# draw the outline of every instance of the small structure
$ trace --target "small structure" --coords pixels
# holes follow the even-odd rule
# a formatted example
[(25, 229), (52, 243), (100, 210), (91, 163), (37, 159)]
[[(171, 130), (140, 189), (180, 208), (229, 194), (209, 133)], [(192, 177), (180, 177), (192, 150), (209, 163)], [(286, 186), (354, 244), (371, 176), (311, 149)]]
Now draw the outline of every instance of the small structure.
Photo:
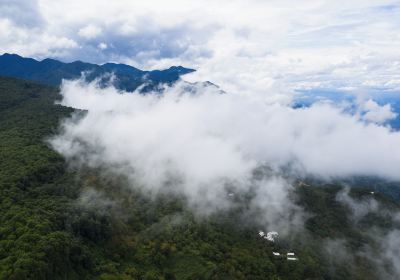
[(234, 192), (233, 194), (232, 192), (228, 194), (229, 197), (233, 197), (234, 196)]
[(287, 255), (287, 260), (290, 261), (297, 261), (298, 259), (293, 252), (288, 252)]
[(373, 196), (375, 192), (373, 191), (370, 192)]
[(276, 240), (274, 239), (278, 237), (278, 233), (274, 231), (271, 232), (268, 232), (266, 236), (264, 238), (268, 240), (269, 241), (273, 242)]
[(274, 256), (280, 256), (280, 253), (278, 252), (272, 252)]

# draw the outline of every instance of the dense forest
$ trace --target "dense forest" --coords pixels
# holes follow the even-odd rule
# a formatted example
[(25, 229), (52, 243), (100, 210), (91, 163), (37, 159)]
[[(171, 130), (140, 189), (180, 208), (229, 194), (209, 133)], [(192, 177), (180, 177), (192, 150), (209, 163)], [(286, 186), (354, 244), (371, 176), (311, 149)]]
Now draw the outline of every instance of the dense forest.
[[(259, 236), (260, 225), (243, 214), (243, 206), (201, 217), (187, 207), (183, 197), (162, 195), (150, 197), (130, 185), (123, 176), (111, 176), (107, 170), (84, 168), (78, 168), (69, 164), (48, 146), (47, 139), (58, 131), (60, 122), (73, 114), (74, 110), (54, 103), (59, 97), (56, 88), (11, 78), (0, 78), (0, 279), (14, 280), (27, 279), (217, 279), (382, 279), (374, 261), (365, 253), (366, 247), (373, 253), (382, 249), (378, 241), (369, 234), (369, 229), (373, 228), (383, 234), (399, 227), (399, 222), (392, 215), (400, 210), (399, 204), (392, 198), (381, 193), (366, 182), (350, 191), (349, 196), (356, 201), (369, 201), (372, 195), (381, 206), (378, 211), (364, 215), (360, 220), (354, 221), (350, 214), (351, 210), (348, 205), (338, 202), (337, 195), (343, 192), (344, 187), (338, 184), (327, 184), (322, 182), (298, 184), (293, 193), (293, 199), (308, 212), (304, 230), (281, 238), (276, 242), (269, 242)], [(273, 251), (285, 252), (294, 251), (298, 259), (294, 261), (273, 255)], [(381, 258), (379, 263), (389, 275), (393, 268), (390, 263)]]

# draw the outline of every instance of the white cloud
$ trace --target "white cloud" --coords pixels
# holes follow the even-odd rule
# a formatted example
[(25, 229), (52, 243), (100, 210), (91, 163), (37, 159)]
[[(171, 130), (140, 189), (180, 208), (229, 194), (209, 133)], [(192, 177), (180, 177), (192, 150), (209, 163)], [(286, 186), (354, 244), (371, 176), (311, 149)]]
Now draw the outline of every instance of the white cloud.
[(364, 120), (378, 123), (384, 123), (395, 118), (397, 114), (393, 112), (390, 104), (386, 104), (381, 106), (376, 102), (370, 99), (365, 102), (365, 103), (362, 108), (364, 112), (365, 113), (361, 116)]
[[(64, 0), (58, 1), (40, 0), (33, 10), (41, 19), (42, 26), (35, 35), (70, 39), (80, 47), (68, 48), (54, 53), (50, 45), (30, 51), (29, 46), (24, 40), (2, 41), (2, 50), (38, 56), (49, 55), (69, 60), (78, 59), (101, 63), (110, 61), (127, 62), (142, 68), (161, 68), (175, 64), (198, 68), (198, 72), (191, 74), (190, 80), (211, 80), (229, 91), (266, 92), (272, 85), (292, 89), (326, 88), (331, 89), (369, 89), (400, 90), (400, 36), (398, 32), (400, 25), (398, 1), (392, 0), (356, 0), (343, 3), (328, 1), (296, 1), (296, 9), (293, 8), (293, 1), (224, 0), (195, 2), (182, 0), (164, 1), (93, 1)], [(12, 16), (18, 10), (25, 11), (25, 0), (12, 5), (12, 12), (3, 12), (0, 16), (15, 22), (21, 22), (21, 26), (11, 25), (15, 30), (32, 28)], [(97, 46), (100, 42), (91, 41), (100, 36), (113, 48), (99, 54)]]
[(93, 39), (97, 37), (102, 33), (102, 29), (92, 24), (90, 24), (78, 30), (79, 37), (80, 36), (86, 39)]
[(29, 30), (17, 26), (7, 19), (0, 19), (0, 52), (7, 52), (16, 53), (27, 56), (35, 56), (39, 57), (54, 56), (63, 56), (67, 50), (78, 48), (78, 44), (73, 40), (66, 37), (59, 37), (46, 33), (41, 33), (40, 28), (36, 28)]
[[(81, 81), (67, 81), (62, 85), (63, 105), (89, 110), (84, 118), (65, 121), (63, 133), (52, 139), (51, 143), (55, 149), (70, 159), (78, 159), (82, 163), (92, 166), (107, 166), (130, 177), (137, 184), (157, 192), (170, 182), (177, 191), (184, 193), (192, 204), (211, 209), (226, 206), (226, 184), (231, 185), (243, 192), (254, 186), (252, 176), (254, 169), (267, 167), (279, 173), (282, 168), (290, 167), (292, 171), (326, 178), (359, 175), (379, 176), (399, 180), (400, 153), (395, 149), (400, 140), (400, 132), (393, 132), (389, 128), (371, 123), (367, 124), (358, 118), (328, 104), (317, 104), (309, 108), (294, 109), (287, 105), (267, 99), (263, 95), (219, 94), (212, 88), (198, 86), (199, 94), (186, 93), (182, 84), (166, 90), (164, 95), (155, 94), (143, 95), (135, 93), (123, 95), (113, 88), (100, 89), (94, 84), (87, 85)], [(255, 203), (263, 209), (275, 201), (281, 205), (270, 209), (270, 213), (285, 213), (283, 204), (293, 209), (286, 196), (291, 185), (279, 178), (271, 183), (271, 178), (267, 176), (266, 183), (257, 183), (259, 201)], [(272, 218), (280, 216), (273, 215), (267, 221), (278, 226), (279, 222)], [(210, 203), (213, 207), (204, 207)]]
[(98, 44), (98, 48), (102, 50), (106, 50), (108, 47), (108, 45), (106, 43), (102, 42)]
[[(130, 131), (111, 123), (120, 120), (124, 123), (130, 123), (131, 130), (135, 131), (136, 120), (139, 129), (136, 133), (146, 138), (148, 127), (154, 127), (155, 131), (149, 133), (152, 141), (139, 144), (135, 149), (144, 144), (142, 151), (152, 150), (145, 147), (150, 143), (159, 144), (158, 139), (175, 146), (166, 151), (165, 157), (174, 156), (172, 151), (184, 149), (183, 143), (190, 143), (183, 155), (187, 152), (187, 157), (176, 162), (190, 168), (191, 158), (199, 157), (197, 162), (202, 162), (209, 158), (216, 158), (215, 163), (218, 166), (208, 167), (203, 171), (210, 169), (210, 178), (221, 168), (221, 174), (230, 173), (232, 166), (238, 175), (245, 165), (251, 168), (257, 163), (266, 162), (276, 167), (284, 165), (295, 159), (305, 171), (324, 176), (340, 176), (369, 174), (385, 176), (399, 179), (395, 163), (400, 160), (400, 155), (392, 151), (400, 139), (400, 132), (391, 132), (389, 128), (358, 121), (358, 117), (342, 113), (341, 109), (327, 104), (317, 104), (309, 108), (296, 110), (276, 102), (272, 102), (263, 95), (246, 96), (233, 94), (221, 95), (206, 93), (198, 96), (180, 95), (180, 88), (169, 88), (163, 98), (137, 95), (120, 95), (113, 88), (97, 89), (92, 85), (87, 87), (75, 82), (64, 83), (63, 92), (64, 96), (63, 104), (83, 109), (89, 109), (89, 116), (81, 123), (91, 126), (90, 117), (99, 124), (99, 132), (103, 133), (102, 127), (121, 128), (122, 135), (113, 134), (116, 139), (135, 138)], [(205, 136), (209, 151), (195, 152), (196, 140), (202, 141)], [(219, 166), (218, 154), (214, 149), (230, 158), (231, 166)], [(191, 177), (196, 177), (197, 166), (193, 166)], [(100, 125), (99, 117), (104, 117), (105, 125)], [(113, 114), (104, 114), (104, 111), (113, 111)], [(94, 137), (93, 128), (88, 130)]]

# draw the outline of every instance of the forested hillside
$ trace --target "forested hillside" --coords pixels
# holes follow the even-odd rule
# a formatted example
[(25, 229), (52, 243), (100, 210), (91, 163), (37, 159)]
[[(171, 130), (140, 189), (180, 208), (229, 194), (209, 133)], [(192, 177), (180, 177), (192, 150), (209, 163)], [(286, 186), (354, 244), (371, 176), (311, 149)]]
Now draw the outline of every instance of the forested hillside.
[[(184, 197), (160, 195), (155, 198), (144, 194), (137, 188), (131, 186), (123, 176), (113, 175), (106, 170), (75, 167), (66, 163), (62, 157), (51, 150), (46, 140), (57, 132), (60, 122), (73, 113), (73, 109), (53, 104), (58, 97), (56, 88), (10, 78), (0, 78), (0, 279), (14, 280), (25, 279), (266, 279), (383, 279), (371, 255), (379, 256), (383, 250), (378, 240), (367, 232), (372, 228), (384, 235), (399, 227), (398, 222), (392, 215), (400, 210), (398, 203), (379, 193), (371, 193), (371, 189), (361, 187), (349, 192), (349, 196), (356, 201), (369, 201), (372, 197), (381, 205), (378, 210), (364, 215), (357, 222), (350, 216), (351, 206), (338, 202), (337, 196), (344, 191), (342, 186), (325, 184), (317, 186), (299, 183), (293, 193), (294, 200), (307, 211), (304, 228), (275, 242), (271, 242), (259, 237), (259, 230), (264, 228), (246, 213), (246, 199), (239, 199), (237, 206), (228, 211), (218, 212), (206, 217), (196, 215), (186, 205)], [(386, 266), (385, 271), (389, 272), (394, 269), (384, 258), (378, 265)], [(284, 254), (294, 251), (297, 261), (288, 261)], [(273, 256), (272, 251), (279, 251), (284, 257)]]

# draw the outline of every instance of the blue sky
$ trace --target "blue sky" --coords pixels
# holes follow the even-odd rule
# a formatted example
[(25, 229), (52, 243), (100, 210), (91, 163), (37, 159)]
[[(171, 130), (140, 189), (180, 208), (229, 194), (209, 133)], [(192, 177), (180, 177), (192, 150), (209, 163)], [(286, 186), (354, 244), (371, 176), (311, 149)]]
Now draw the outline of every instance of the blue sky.
[(32, 0), (0, 0), (0, 53), (9, 52), (37, 58), (51, 57), (67, 61), (80, 60), (98, 63), (120, 62), (147, 69), (162, 68), (177, 64), (198, 69), (196, 73), (187, 78), (194, 80), (211, 80), (229, 91), (249, 93), (272, 91), (276, 92), (315, 89), (366, 92), (377, 89), (384, 91), (400, 91), (400, 2), (391, 0), (368, 0), (334, 1), (321, 0), (277, 1), (244, 0), (194, 1), (175, 0), (169, 1), (123, 1)]

